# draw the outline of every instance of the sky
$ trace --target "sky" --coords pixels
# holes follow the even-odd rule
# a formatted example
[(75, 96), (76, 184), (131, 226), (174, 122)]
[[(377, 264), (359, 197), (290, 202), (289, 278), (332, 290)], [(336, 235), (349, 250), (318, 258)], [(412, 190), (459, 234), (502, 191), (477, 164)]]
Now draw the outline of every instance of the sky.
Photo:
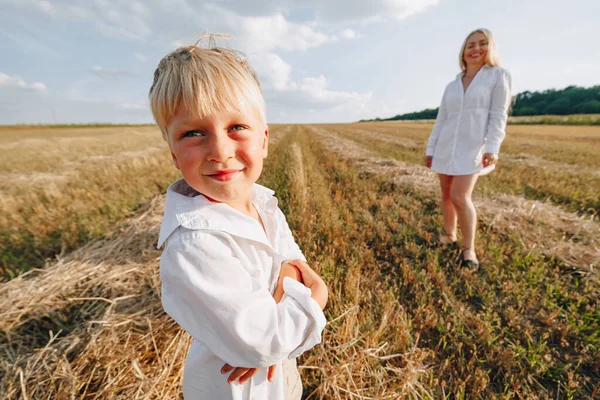
[(513, 75), (513, 93), (578, 85), (587, 87), (600, 84), (600, 53), (598, 42), (600, 35), (600, 0), (487, 0), (145, 0), (0, 0), (0, 124), (93, 123), (153, 123), (147, 97), (155, 68), (162, 57), (180, 45), (193, 44), (202, 33), (231, 34), (231, 39), (217, 41), (219, 45), (243, 51), (260, 77), (267, 106), (267, 118), (270, 123), (350, 122), (369, 118), (386, 117), (438, 106), (446, 84), (459, 73), (458, 54), (463, 40), (470, 31), (482, 27), (490, 29), (496, 39), (502, 64)]

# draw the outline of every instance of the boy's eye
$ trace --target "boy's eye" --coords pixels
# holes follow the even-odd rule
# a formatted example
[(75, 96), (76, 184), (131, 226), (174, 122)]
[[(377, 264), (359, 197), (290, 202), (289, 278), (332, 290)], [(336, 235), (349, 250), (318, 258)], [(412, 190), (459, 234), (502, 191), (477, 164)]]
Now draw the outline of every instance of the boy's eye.
[(231, 126), (230, 130), (235, 131), (246, 129), (244, 126), (240, 125), (234, 125), (232, 126)]
[(196, 130), (186, 131), (182, 136), (182, 138), (185, 137), (194, 137), (203, 136), (204, 134), (203, 132)]

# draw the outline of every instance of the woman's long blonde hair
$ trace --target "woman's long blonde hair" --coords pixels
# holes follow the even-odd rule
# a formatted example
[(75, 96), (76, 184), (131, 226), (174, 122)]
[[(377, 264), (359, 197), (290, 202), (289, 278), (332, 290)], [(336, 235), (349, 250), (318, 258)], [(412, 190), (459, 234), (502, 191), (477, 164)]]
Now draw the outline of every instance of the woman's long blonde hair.
[(461, 47), (459, 55), (459, 65), (464, 74), (466, 71), (466, 63), (464, 60), (464, 53), (468, 40), (470, 36), (476, 33), (480, 33), (484, 35), (488, 41), (488, 49), (485, 61), (485, 64), (489, 66), (500, 66), (500, 62), (497, 49), (496, 43), (491, 32), (487, 29), (483, 28), (479, 28), (469, 33), (465, 38)]

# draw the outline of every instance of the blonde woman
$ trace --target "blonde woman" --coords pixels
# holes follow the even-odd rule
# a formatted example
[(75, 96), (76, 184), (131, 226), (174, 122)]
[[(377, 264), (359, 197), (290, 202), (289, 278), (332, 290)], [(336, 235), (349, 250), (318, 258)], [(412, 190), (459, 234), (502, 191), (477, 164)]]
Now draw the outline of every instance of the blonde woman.
[(504, 139), (509, 107), (511, 103), (511, 78), (508, 72), (500, 67), (495, 42), (490, 31), (486, 29), (477, 29), (469, 34), (464, 41), (459, 54), (459, 63), (461, 70), (454, 81), (447, 84), (439, 109), (436, 121), (428, 141), (425, 159), (425, 165), (438, 173), (442, 194), (442, 210), (445, 233), (438, 241), (443, 244), (451, 244), (457, 241), (457, 221), (463, 234), (462, 253), (462, 265), (476, 269), (480, 265), (475, 251), (476, 213), (471, 197), (478, 175), (487, 173), (495, 167), (501, 144)]

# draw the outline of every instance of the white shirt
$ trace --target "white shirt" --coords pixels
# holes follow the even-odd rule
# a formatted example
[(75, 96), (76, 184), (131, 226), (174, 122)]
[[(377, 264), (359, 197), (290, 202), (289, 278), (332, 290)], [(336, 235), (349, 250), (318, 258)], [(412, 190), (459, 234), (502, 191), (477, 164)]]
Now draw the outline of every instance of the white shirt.
[(429, 138), (426, 152), (426, 156), (433, 156), (432, 167), (435, 172), (448, 175), (467, 175), (479, 172), (483, 168), (482, 157), (484, 153), (493, 153), (497, 155), (505, 135), (505, 130), (511, 98), (511, 77), (507, 71), (499, 67), (490, 67), (486, 65), (481, 68), (475, 76), (465, 92), (462, 83), (462, 73), (458, 74), (455, 80), (449, 83), (446, 88), (442, 99), (436, 121)]
[[(165, 311), (186, 331), (194, 338), (187, 357), (184, 370), (183, 393), (186, 400), (207, 399), (230, 400), (282, 400), (284, 391), (281, 360), (294, 358), (319, 343), (326, 319), (317, 302), (311, 298), (310, 290), (293, 279), (285, 278), (283, 283), (285, 294), (280, 303), (276, 304), (272, 294), (275, 288), (282, 262), (289, 259), (305, 259), (293, 238), (285, 217), (278, 207), (274, 192), (257, 184), (253, 185), (253, 202), (265, 227), (264, 231), (258, 221), (225, 204), (212, 202), (187, 185), (183, 179), (171, 184), (168, 190), (158, 246), (167, 243), (160, 260), (160, 273), (162, 285), (162, 303)], [(243, 385), (227, 383), (227, 376), (219, 372), (224, 363), (237, 367), (260, 367), (259, 373)], [(268, 382), (266, 377), (267, 367), (277, 363), (274, 381)]]

